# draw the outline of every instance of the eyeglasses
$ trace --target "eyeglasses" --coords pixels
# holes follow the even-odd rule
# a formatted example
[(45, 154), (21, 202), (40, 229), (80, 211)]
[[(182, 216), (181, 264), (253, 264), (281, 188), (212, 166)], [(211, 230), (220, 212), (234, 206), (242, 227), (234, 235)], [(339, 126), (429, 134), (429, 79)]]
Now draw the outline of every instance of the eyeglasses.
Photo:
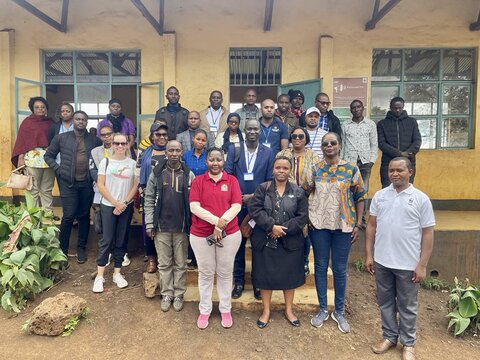
[(110, 133), (100, 133), (100, 136), (103, 137), (108, 137), (112, 135), (112, 132), (108, 132)]
[(128, 142), (113, 142), (113, 145), (118, 146), (127, 146), (128, 144)]
[(330, 104), (330, 102), (328, 101), (317, 101), (318, 103), (324, 106), (329, 106)]
[(167, 133), (154, 133), (153, 135), (158, 138), (162, 137), (166, 138), (168, 135)]
[(322, 145), (324, 147), (330, 146), (328, 145), (334, 146), (338, 145), (338, 141), (334, 140), (332, 141), (326, 141), (322, 142), (321, 146)]
[(291, 137), (292, 140), (297, 140), (295, 139), (304, 140), (305, 138), (305, 134), (292, 134)]

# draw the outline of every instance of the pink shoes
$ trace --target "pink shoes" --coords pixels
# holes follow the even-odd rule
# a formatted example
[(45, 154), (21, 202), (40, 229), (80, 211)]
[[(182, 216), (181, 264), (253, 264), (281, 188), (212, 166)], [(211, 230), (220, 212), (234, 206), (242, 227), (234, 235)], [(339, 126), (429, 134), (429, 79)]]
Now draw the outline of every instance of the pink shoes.
[(221, 324), (224, 329), (225, 328), (231, 328), (233, 325), (233, 319), (230, 311), (229, 313), (221, 313), (221, 319), (222, 317)]
[(206, 315), (200, 314), (197, 320), (197, 327), (200, 329), (205, 329), (208, 327), (209, 321), (208, 323), (209, 317), (209, 315)]

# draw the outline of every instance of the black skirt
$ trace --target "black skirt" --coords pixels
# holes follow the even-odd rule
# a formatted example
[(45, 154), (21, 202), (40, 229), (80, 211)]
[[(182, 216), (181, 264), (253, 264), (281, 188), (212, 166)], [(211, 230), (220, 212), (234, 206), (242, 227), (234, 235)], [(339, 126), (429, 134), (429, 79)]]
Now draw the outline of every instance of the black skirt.
[(305, 280), (304, 269), (303, 248), (292, 251), (287, 251), (284, 247), (281, 239), (279, 239), (277, 248), (274, 249), (264, 246), (260, 249), (252, 249), (252, 258), (253, 280), (255, 287), (266, 290), (285, 290), (298, 288), (304, 284)]

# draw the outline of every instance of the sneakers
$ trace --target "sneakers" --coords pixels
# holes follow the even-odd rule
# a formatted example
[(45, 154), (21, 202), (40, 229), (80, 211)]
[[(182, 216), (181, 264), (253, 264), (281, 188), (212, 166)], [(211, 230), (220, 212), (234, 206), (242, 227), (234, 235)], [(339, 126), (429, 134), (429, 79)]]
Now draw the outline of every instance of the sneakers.
[(206, 329), (209, 323), (208, 321), (209, 319), (209, 315), (200, 314), (197, 320), (197, 327), (200, 329)]
[(102, 293), (104, 290), (104, 285), (105, 279), (102, 277), (96, 276), (94, 282), (94, 284), (92, 290), (95, 293)]
[(128, 253), (125, 253), (124, 258), (122, 264), (123, 267), (126, 267), (130, 265), (131, 263), (131, 261), (128, 256)]
[(80, 264), (82, 264), (86, 262), (87, 261), (87, 257), (86, 250), (85, 248), (78, 248), (77, 251), (77, 262)]
[(184, 302), (183, 297), (179, 296), (176, 296), (173, 301), (173, 305), (174, 311), (178, 312), (182, 310), (184, 306)]
[(328, 311), (324, 310), (320, 310), (320, 312), (314, 316), (311, 320), (311, 325), (318, 328), (322, 327), (324, 322), (329, 318), (329, 314)]
[(120, 273), (114, 273), (113, 276), (113, 283), (114, 283), (120, 288), (124, 288), (128, 286), (128, 282), (125, 280), (124, 276)]
[(350, 327), (344, 315), (335, 311), (332, 314), (332, 319), (337, 323), (338, 327), (339, 330), (343, 333), (349, 333), (350, 331)]
[(223, 328), (231, 328), (233, 325), (233, 319), (230, 311), (229, 313), (221, 313), (221, 324)]
[(164, 313), (165, 312), (169, 311), (170, 308), (172, 303), (172, 297), (168, 295), (166, 295), (162, 297), (161, 305), (161, 309)]

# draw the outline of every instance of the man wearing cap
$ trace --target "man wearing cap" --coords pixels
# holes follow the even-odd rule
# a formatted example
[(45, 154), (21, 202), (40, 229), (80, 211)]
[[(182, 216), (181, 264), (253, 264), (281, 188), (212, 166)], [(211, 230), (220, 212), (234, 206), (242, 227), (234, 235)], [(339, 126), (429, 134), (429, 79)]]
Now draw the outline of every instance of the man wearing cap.
[(240, 108), (235, 110), (234, 112), (240, 114), (240, 124), (239, 128), (243, 133), (245, 126), (247, 120), (254, 119), (259, 120), (261, 116), (261, 110), (256, 106), (257, 96), (257, 92), (254, 88), (250, 88), (246, 90), (244, 98), (245, 104)]
[(226, 108), (222, 106), (223, 98), (222, 94), (219, 90), (215, 90), (211, 92), (209, 100), (211, 105), (201, 111), (200, 112), (200, 128), (204, 129), (208, 133), (210, 131), (216, 140), (217, 135), (222, 132), (225, 132), (228, 127), (227, 120), (228, 112)]
[(304, 108), (303, 110), (302, 106), (304, 103), (304, 94), (299, 90), (290, 89), (288, 92), (288, 95), (290, 99), (291, 104), (290, 111), (297, 119), (297, 121), (304, 112)]
[(112, 98), (109, 102), (109, 109), (110, 113), (106, 117), (106, 118), (99, 122), (97, 126), (97, 137), (100, 138), (100, 129), (104, 126), (109, 124), (112, 128), (114, 133), (121, 133), (127, 135), (132, 158), (136, 160), (136, 155), (134, 151), (134, 146), (136, 134), (136, 130), (133, 122), (122, 113), (122, 105), (121, 101), (117, 98)]
[(167, 89), (166, 96), (168, 102), (167, 106), (162, 107), (157, 111), (155, 116), (155, 120), (160, 119), (164, 119), (169, 129), (168, 135), (170, 140), (174, 140), (178, 134), (188, 129), (187, 120), (189, 111), (181, 106), (179, 102), (180, 96), (179, 92), (177, 88), (172, 86)]
[(274, 101), (270, 99), (265, 99), (261, 104), (262, 117), (260, 119), (261, 131), (259, 141), (265, 146), (271, 148), (274, 154), (276, 154), (281, 150), (288, 148), (289, 135), (287, 126), (279, 119), (274, 115), (275, 111), (275, 105)]
[(310, 140), (309, 144), (305, 146), (307, 146), (317, 154), (319, 155), (320, 159), (323, 159), (323, 153), (321, 149), (321, 140), (328, 131), (324, 128), (319, 126), (320, 110), (315, 107), (310, 107), (305, 113), (305, 121), (306, 125), (305, 128), (309, 134)]
[(283, 123), (287, 125), (288, 133), (291, 133), (294, 128), (298, 126), (298, 120), (294, 114), (290, 112), (290, 97), (286, 94), (281, 94), (277, 99), (277, 108), (275, 111), (275, 116), (280, 119)]
[[(189, 111), (187, 121), (188, 125), (188, 129), (178, 134), (176, 140), (180, 142), (182, 146), (183, 152), (185, 153), (193, 149), (193, 138), (196, 130), (201, 127), (200, 113), (197, 111)], [(207, 141), (208, 139), (207, 149), (213, 147), (215, 143), (215, 138), (213, 134), (208, 130), (206, 130), (207, 134)]]
[[(332, 110), (328, 110), (330, 103), (329, 96), (325, 93), (322, 92), (316, 95), (315, 102), (315, 106), (320, 112), (320, 116), (318, 126), (328, 132), (336, 132), (341, 138), (342, 134), (341, 125), (339, 119), (334, 114)], [(305, 115), (302, 114), (301, 118), (299, 120), (300, 126), (305, 126)]]

